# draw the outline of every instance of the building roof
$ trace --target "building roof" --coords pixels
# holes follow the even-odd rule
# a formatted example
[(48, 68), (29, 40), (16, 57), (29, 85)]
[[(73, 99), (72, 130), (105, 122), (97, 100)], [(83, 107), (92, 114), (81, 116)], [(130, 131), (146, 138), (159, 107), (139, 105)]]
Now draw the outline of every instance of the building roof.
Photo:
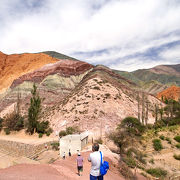
[(80, 134), (75, 134), (67, 135), (61, 138), (60, 140), (64, 139), (63, 140), (70, 138), (68, 137), (73, 137), (71, 138), (76, 137), (80, 137), (80, 140), (82, 140), (87, 137), (89, 136), (89, 132), (87, 131), (85, 131)]

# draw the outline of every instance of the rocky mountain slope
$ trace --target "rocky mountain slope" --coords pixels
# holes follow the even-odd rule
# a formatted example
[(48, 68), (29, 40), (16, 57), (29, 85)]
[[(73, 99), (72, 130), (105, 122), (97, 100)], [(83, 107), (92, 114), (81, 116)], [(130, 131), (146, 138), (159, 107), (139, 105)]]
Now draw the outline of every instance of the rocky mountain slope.
[[(38, 87), (39, 94), (43, 101), (43, 111), (42, 118), (45, 120), (49, 120), (52, 128), (59, 131), (69, 126), (77, 125), (82, 130), (88, 129), (93, 131), (96, 134), (104, 134), (115, 127), (122, 119), (128, 116), (132, 116), (137, 117), (138, 111), (138, 106), (137, 95), (140, 94), (140, 102), (142, 99), (142, 89), (135, 83), (123, 77), (105, 66), (97, 66), (95, 67), (89, 64), (55, 52), (43, 52), (45, 53), (33, 54), (11, 55), (10, 58), (13, 63), (7, 71), (4, 65), (5, 72), (14, 72), (15, 67), (21, 62), (21, 65), (17, 67), (17, 73), (11, 77), (11, 81), (9, 81), (8, 90), (1, 97), (0, 102), (0, 109), (1, 115), (13, 108), (13, 103), (16, 103), (18, 94), (21, 96), (21, 112), (26, 115), (29, 105), (30, 93), (34, 82)], [(153, 113), (155, 104), (163, 105), (156, 97), (148, 93), (144, 93), (149, 106), (149, 114), (148, 112), (149, 123), (153, 123), (154, 121)], [(7, 73), (1, 74), (1, 79), (5, 78)], [(28, 55), (32, 58), (26, 59), (27, 55)], [(24, 64), (22, 62), (24, 57)], [(42, 60), (39, 59), (43, 56)], [(8, 61), (3, 60), (7, 63)]]
[(176, 100), (177, 102), (180, 98), (180, 87), (172, 86), (168, 88), (161, 92), (157, 94), (157, 96), (160, 100), (163, 96), (163, 98), (172, 99)]
[[(78, 126), (82, 130), (90, 130), (97, 137), (106, 133), (111, 130), (115, 128), (118, 123), (124, 118), (128, 116), (132, 116), (137, 117), (138, 112), (138, 108), (137, 95), (139, 93), (141, 97), (142, 92), (137, 91), (132, 88), (137, 85), (129, 81), (114, 73), (109, 69), (102, 66), (97, 66), (83, 78), (81, 82), (63, 101), (49, 109), (45, 110), (44, 114), (42, 118), (47, 120), (51, 122), (51, 127), (56, 131), (64, 129), (68, 126)], [(156, 103), (160, 105), (161, 103), (156, 97), (146, 93), (146, 97), (149, 104), (149, 111), (148, 115), (149, 119), (149, 123), (154, 123), (154, 118), (152, 115), (154, 108), (154, 104)]]
[(142, 69), (131, 72), (119, 71), (115, 70), (115, 72), (128, 79), (134, 82), (140, 86), (141, 88), (147, 92), (154, 94), (156, 94), (169, 87), (173, 84), (180, 86), (180, 64), (176, 64), (178, 65), (163, 65), (157, 66), (153, 68), (147, 69)]
[(43, 53), (31, 54), (28, 53), (20, 54), (7, 55), (1, 52), (0, 53), (0, 93), (5, 92), (8, 87), (10, 86), (12, 82), (20, 76), (21, 76), (29, 72), (31, 72), (41, 67), (46, 64), (53, 63), (57, 62), (59, 60)]
[[(72, 91), (81, 80), (85, 74), (91, 70), (93, 66), (87, 63), (70, 58), (66, 57), (66, 59), (60, 59), (50, 58), (56, 60), (56, 62), (46, 64), (38, 69), (35, 65), (36, 70), (30, 72), (16, 78), (11, 84), (8, 90), (3, 94), (1, 94), (1, 98), (0, 111), (17, 101), (17, 96), (19, 92), (23, 101), (21, 109), (27, 110), (27, 105), (29, 102), (30, 94), (34, 82), (38, 87), (39, 93), (42, 99), (44, 99), (43, 104), (50, 106), (55, 104), (64, 98), (68, 94)], [(49, 57), (49, 56), (45, 54), (42, 55)]]
[(155, 80), (163, 84), (178, 84), (176, 85), (180, 86), (180, 76), (178, 75), (171, 74), (167, 74), (165, 73), (161, 74), (162, 71), (159, 72), (159, 73), (152, 72), (151, 68), (150, 70), (146, 69), (141, 69), (143, 70), (138, 70), (133, 72), (134, 77), (135, 76), (142, 81), (148, 81)]

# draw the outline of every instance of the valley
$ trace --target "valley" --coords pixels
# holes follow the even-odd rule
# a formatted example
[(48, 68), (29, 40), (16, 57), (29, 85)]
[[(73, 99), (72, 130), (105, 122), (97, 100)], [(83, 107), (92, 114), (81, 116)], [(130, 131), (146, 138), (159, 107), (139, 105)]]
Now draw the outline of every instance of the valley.
[[(63, 161), (59, 156), (58, 151), (53, 150), (51, 144), (59, 142), (59, 133), (63, 131), (66, 133), (67, 129), (77, 130), (71, 133), (79, 133), (85, 131), (89, 131), (89, 140), (88, 145), (82, 152), (86, 159), (91, 149), (92, 142), (96, 141), (102, 143), (102, 150), (106, 152), (112, 167), (107, 179), (113, 176), (114, 180), (119, 179), (130, 179), (135, 176), (136, 170), (138, 179), (155, 178), (153, 173), (148, 173), (148, 169), (153, 168), (161, 168), (168, 172), (166, 177), (174, 176), (180, 172), (179, 165), (179, 161), (172, 156), (180, 154), (174, 137), (180, 135), (179, 123), (179, 101), (180, 97), (179, 82), (180, 75), (179, 66), (169, 65), (158, 66), (150, 69), (140, 70), (132, 72), (126, 72), (114, 70), (102, 65), (93, 65), (59, 53), (51, 51), (35, 53), (31, 53), (8, 55), (0, 52), (0, 80), (1, 84), (0, 89), (0, 126), (1, 130), (0, 139), (0, 155), (3, 159), (0, 163), (0, 168), (8, 168), (0, 171), (0, 177), (7, 178), (11, 178), (5, 175), (5, 171), (13, 173), (17, 171), (17, 177), (19, 177), (18, 170), (25, 167), (24, 163), (33, 164), (28, 166), (34, 169), (37, 164), (42, 171), (50, 166), (51, 170), (50, 175), (53, 171), (57, 176), (53, 178), (63, 177), (66, 179), (74, 179), (78, 178), (74, 168), (72, 174), (68, 175), (62, 173), (62, 165)], [(143, 130), (132, 129), (132, 133), (128, 129), (129, 125), (121, 127), (124, 121), (127, 117), (131, 118), (132, 127), (138, 123)], [(163, 147), (159, 152), (155, 150), (153, 144), (154, 139), (160, 140)], [(30, 153), (31, 149), (39, 149), (38, 152), (33, 152), (27, 156), (23, 153), (26, 146), (23, 144), (27, 144)], [(65, 172), (69, 172), (71, 167), (66, 164), (68, 162), (74, 161), (75, 155), (68, 159), (64, 167)], [(119, 137), (119, 140), (109, 138), (110, 134), (117, 131), (120, 126), (120, 132), (114, 137)], [(38, 110), (34, 119), (36, 125), (31, 124), (34, 114), (32, 109)], [(87, 179), (89, 164), (86, 163), (86, 174), (81, 179)], [(125, 140), (128, 144), (127, 148), (120, 145)], [(21, 158), (12, 152), (18, 151), (18, 147)], [(129, 173), (128, 178), (123, 172), (123, 168)], [(131, 150), (132, 146), (131, 141), (134, 141), (135, 150)], [(16, 150), (9, 146), (17, 143)], [(115, 158), (115, 167), (111, 161)], [(48, 151), (43, 147), (48, 144)], [(34, 157), (35, 154), (39, 155), (34, 159), (28, 157)], [(35, 146), (37, 144), (41, 144), (41, 148)], [(141, 153), (142, 159), (138, 159), (140, 155), (137, 153)], [(144, 158), (145, 163), (140, 162)], [(128, 156), (128, 152), (133, 155)], [(120, 151), (125, 148), (123, 153)], [(124, 137), (120, 136), (125, 133)], [(6, 146), (2, 143), (9, 144)], [(25, 174), (23, 178), (27, 178)], [(121, 138), (126, 138), (121, 141)]]

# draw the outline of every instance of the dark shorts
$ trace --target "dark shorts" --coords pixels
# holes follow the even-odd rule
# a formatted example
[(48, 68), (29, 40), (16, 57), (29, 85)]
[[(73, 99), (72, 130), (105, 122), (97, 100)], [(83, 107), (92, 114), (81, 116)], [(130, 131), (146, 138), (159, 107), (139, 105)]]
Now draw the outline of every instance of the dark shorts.
[(77, 167), (78, 171), (83, 171), (83, 166), (79, 166)]

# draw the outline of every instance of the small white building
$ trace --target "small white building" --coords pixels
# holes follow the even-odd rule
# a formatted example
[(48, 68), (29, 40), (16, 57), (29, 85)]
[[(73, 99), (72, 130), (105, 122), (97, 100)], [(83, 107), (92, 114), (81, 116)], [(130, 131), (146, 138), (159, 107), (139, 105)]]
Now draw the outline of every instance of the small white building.
[(86, 131), (80, 134), (74, 134), (65, 136), (59, 139), (61, 140), (59, 141), (60, 147), (60, 156), (63, 157), (63, 156), (64, 151), (67, 157), (70, 150), (71, 154), (75, 154), (79, 151), (80, 151), (85, 147), (88, 142), (88, 139), (89, 133), (90, 132)]

